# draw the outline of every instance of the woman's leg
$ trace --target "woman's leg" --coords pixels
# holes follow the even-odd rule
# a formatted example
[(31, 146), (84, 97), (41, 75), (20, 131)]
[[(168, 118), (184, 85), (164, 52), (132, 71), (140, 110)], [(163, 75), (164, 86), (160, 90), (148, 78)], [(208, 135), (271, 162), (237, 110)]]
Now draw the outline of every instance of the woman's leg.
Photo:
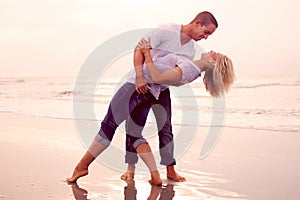
[[(138, 157), (137, 155), (136, 148), (133, 147), (133, 143), (134, 143), (136, 139), (135, 137), (131, 137), (133, 131), (139, 130), (139, 134), (141, 133), (149, 111), (151, 107), (156, 101), (154, 97), (153, 97), (151, 93), (146, 93), (148, 94), (137, 94), (136, 96), (132, 95), (130, 102), (129, 109), (131, 113), (131, 117), (129, 117), (126, 121), (126, 148), (125, 161), (128, 165), (126, 172), (122, 174), (121, 179), (124, 180), (133, 180), (134, 176), (135, 169), (135, 165), (138, 161)], [(143, 115), (146, 116), (140, 121), (139, 121)], [(145, 112), (144, 115), (140, 113)]]
[(104, 119), (101, 124), (101, 128), (95, 138), (92, 142), (89, 148), (77, 165), (74, 170), (72, 177), (65, 179), (69, 182), (76, 182), (78, 178), (79, 178), (88, 174), (88, 168), (91, 163), (95, 160), (97, 156), (103, 152), (109, 145), (119, 124), (127, 118), (129, 114), (129, 110), (128, 107), (131, 96), (135, 91), (135, 85), (131, 83), (125, 83), (118, 91), (114, 96), (111, 101), (108, 111)]
[(160, 175), (157, 169), (156, 163), (150, 147), (148, 143), (141, 143), (136, 149), (137, 152), (141, 158), (147, 166), (151, 174), (151, 180), (149, 180), (149, 183), (153, 185), (160, 185), (162, 184), (162, 180), (160, 179)]
[(107, 147), (96, 140), (93, 140), (93, 141), (89, 148), (84, 155), (75, 168), (73, 172), (72, 177), (66, 179), (67, 182), (72, 183), (76, 182), (78, 178), (85, 176), (88, 174), (88, 168), (90, 164), (94, 161), (96, 157), (104, 151)]
[(127, 140), (131, 142), (133, 147), (145, 163), (149, 170), (151, 174), (151, 178), (150, 183), (156, 185), (161, 185), (162, 181), (161, 181), (159, 173), (157, 169), (156, 163), (150, 147), (146, 140), (142, 136), (142, 131), (145, 125), (149, 111), (152, 106), (156, 101), (152, 94), (148, 93), (147, 94), (140, 96), (142, 100), (134, 107), (130, 114), (130, 117), (126, 121), (126, 134)]

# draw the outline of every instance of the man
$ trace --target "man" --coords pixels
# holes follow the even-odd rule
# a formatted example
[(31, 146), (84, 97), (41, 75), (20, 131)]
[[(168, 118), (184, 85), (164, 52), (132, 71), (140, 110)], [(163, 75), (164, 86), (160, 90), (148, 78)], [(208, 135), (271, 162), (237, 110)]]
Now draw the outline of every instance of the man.
[[(215, 31), (218, 26), (218, 24), (214, 16), (206, 11), (198, 14), (188, 25), (166, 24), (159, 26), (159, 28), (153, 31), (147, 36), (150, 40), (152, 49), (151, 56), (153, 60), (160, 58), (169, 54), (174, 54), (182, 56), (192, 60), (195, 55), (194, 41), (198, 41), (202, 39), (206, 39)], [(161, 105), (165, 110), (165, 112), (156, 107), (152, 107), (157, 122), (161, 160), (160, 164), (165, 165), (167, 172), (167, 178), (180, 182), (185, 181), (185, 178), (176, 173), (174, 166), (176, 162), (173, 155), (174, 151), (173, 137), (171, 121), (171, 105), (170, 92), (168, 88), (163, 86), (157, 86), (153, 84), (149, 85), (148, 82), (149, 77), (146, 70), (143, 70), (144, 57), (143, 56), (139, 49), (135, 49), (134, 58), (135, 74), (130, 75), (129, 82), (135, 83), (136, 87), (136, 91), (140, 94), (145, 94), (149, 92), (157, 99), (155, 103)], [(121, 177), (122, 180), (132, 180), (134, 175), (135, 167), (135, 163), (137, 162), (138, 158), (135, 151), (134, 144), (130, 141), (135, 141), (134, 136), (126, 131), (126, 151), (125, 162), (129, 164), (127, 170)]]

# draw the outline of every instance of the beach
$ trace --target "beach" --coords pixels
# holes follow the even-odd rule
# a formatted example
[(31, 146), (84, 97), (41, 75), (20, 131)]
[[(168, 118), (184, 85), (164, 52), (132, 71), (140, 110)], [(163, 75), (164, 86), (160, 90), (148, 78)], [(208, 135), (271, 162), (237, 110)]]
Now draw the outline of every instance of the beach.
[(265, 200), (270, 199), (297, 199), (300, 195), (298, 188), (300, 184), (300, 160), (299, 156), (300, 146), (300, 137), (299, 133), (262, 130), (253, 130), (224, 127), (220, 139), (211, 153), (204, 159), (199, 159), (199, 151), (204, 139), (207, 128), (200, 128), (197, 135), (190, 148), (178, 159), (176, 168), (180, 174), (185, 176), (187, 181), (183, 183), (174, 183), (165, 179), (165, 169), (159, 168), (164, 182), (163, 188), (154, 188), (147, 182), (149, 178), (148, 174), (136, 174), (135, 179), (135, 188), (120, 179), (121, 171), (112, 169), (98, 162), (94, 162), (91, 166), (89, 175), (78, 180), (78, 185), (67, 184), (64, 180), (71, 175), (73, 169), (85, 151), (76, 130), (73, 120), (35, 116), (11, 112), (0, 112), (1, 123), (0, 130), (1, 179), (0, 186), (0, 199), (130, 199), (147, 199), (151, 193), (153, 199), (162, 195), (162, 199), (257, 199)]
[[(190, 1), (133, 1), (110, 0), (102, 1), (35, 1), (1, 0), (0, 67), (0, 200), (296, 200), (300, 199), (300, 63), (298, 58), (299, 49), (299, 1)], [(167, 107), (155, 104), (150, 110), (142, 134), (149, 144), (163, 182), (161, 187), (151, 186), (149, 170), (140, 157), (137, 163), (133, 181), (124, 181), (120, 178), (126, 170), (126, 134), (132, 134), (126, 125), (131, 124), (130, 129), (137, 130), (139, 124), (122, 122), (118, 127), (109, 146), (89, 167), (89, 174), (78, 179), (76, 183), (67, 183), (77, 165), (98, 133), (109, 107), (114, 120), (118, 122), (118, 116), (128, 107), (110, 104), (111, 100), (126, 100), (115, 93), (128, 81), (134, 82), (134, 74), (141, 72), (145, 75), (145, 68), (154, 70), (157, 64), (160, 75), (154, 82), (151, 78), (147, 83), (148, 90), (157, 93), (166, 88), (170, 88), (172, 134), (159, 138), (157, 125), (164, 124)], [(166, 149), (160, 149), (166, 139), (173, 139), (175, 164), (176, 172), (185, 177), (186, 182), (177, 182), (167, 179), (166, 166), (161, 165), (161, 154)], [(236, 79), (225, 94), (215, 98), (210, 95), (206, 83), (218, 83), (209, 89), (217, 90), (234, 75)], [(137, 53), (142, 38), (149, 41), (151, 53), (141, 50), (144, 54)], [(134, 94), (130, 99), (139, 103), (153, 97)], [(155, 105), (160, 110), (159, 117), (152, 112)], [(167, 34), (163, 27), (172, 30), (176, 34)], [(106, 134), (112, 123), (102, 129)], [(194, 62), (186, 62), (185, 58), (193, 58)], [(208, 73), (213, 74), (213, 78), (206, 79)], [(175, 67), (177, 73), (171, 72), (170, 67)], [(230, 71), (233, 64), (235, 73)], [(143, 67), (137, 66), (145, 62)], [(218, 76), (217, 70), (223, 75)], [(152, 76), (158, 73), (148, 73)], [(141, 109), (137, 106), (134, 111)], [(152, 66), (150, 56), (154, 62)]]

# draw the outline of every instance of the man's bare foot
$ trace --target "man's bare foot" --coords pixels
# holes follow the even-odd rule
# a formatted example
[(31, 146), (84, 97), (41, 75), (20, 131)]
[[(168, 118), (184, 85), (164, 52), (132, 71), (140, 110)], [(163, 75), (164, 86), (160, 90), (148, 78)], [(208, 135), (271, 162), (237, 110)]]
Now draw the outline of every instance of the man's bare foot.
[(121, 180), (127, 180), (128, 181), (133, 180), (134, 177), (134, 173), (130, 171), (126, 171), (121, 177)]
[(84, 169), (80, 170), (77, 168), (76, 167), (73, 173), (72, 177), (66, 179), (67, 182), (70, 183), (74, 183), (76, 182), (78, 178), (85, 176), (88, 174), (88, 169)]
[(174, 181), (178, 182), (182, 182), (186, 181), (185, 177), (181, 176), (175, 172), (176, 173), (167, 174), (167, 178)]
[(177, 173), (176, 172), (174, 168), (174, 166), (167, 166), (167, 178), (177, 182), (182, 182), (186, 181), (185, 177), (181, 176)]
[(160, 186), (162, 185), (162, 180), (160, 179), (160, 175), (158, 171), (157, 170), (152, 172), (151, 173), (151, 180), (149, 180), (149, 182), (151, 185)]

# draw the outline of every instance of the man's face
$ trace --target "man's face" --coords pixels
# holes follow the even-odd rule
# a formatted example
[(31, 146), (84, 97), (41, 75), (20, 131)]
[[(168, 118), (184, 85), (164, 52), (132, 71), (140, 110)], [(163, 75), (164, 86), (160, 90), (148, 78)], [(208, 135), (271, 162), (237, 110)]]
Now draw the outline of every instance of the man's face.
[(209, 25), (204, 25), (202, 26), (200, 22), (196, 22), (195, 24), (194, 22), (194, 27), (193, 29), (192, 36), (191, 36), (193, 40), (198, 41), (202, 39), (207, 39), (209, 35), (210, 36), (216, 29), (216, 27), (213, 23), (207, 24)]

